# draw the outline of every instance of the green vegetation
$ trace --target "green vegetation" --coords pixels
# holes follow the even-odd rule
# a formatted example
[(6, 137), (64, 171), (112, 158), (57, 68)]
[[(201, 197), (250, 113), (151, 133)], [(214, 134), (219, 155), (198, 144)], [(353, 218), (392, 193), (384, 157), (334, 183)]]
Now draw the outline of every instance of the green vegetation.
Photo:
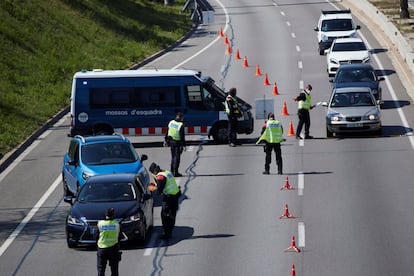
[(136, 0), (46, 0), (42, 1), (30, 0), (1, 0), (0, 5), (0, 157), (18, 145), (60, 110), (69, 105), (72, 78), (74, 73), (84, 68), (89, 69), (97, 68), (108, 69), (126, 69), (172, 44), (188, 32), (192, 25), (188, 14), (181, 13), (185, 0), (175, 0), (173, 5), (164, 6), (164, 1)]
[[(400, 0), (369, 0), (370, 3), (380, 10), (383, 14), (387, 16), (390, 20), (399, 30), (403, 34), (408, 35), (412, 35), (414, 32), (414, 19), (408, 18), (410, 19), (405, 19), (400, 18)], [(411, 17), (414, 15), (414, 10), (409, 5), (408, 10)]]

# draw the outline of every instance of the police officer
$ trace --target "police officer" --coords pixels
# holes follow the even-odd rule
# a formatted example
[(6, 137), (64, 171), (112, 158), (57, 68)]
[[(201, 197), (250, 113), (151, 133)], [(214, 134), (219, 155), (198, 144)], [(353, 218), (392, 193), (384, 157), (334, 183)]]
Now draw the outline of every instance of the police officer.
[(305, 139), (311, 139), (314, 137), (309, 135), (310, 123), (311, 125), (309, 110), (314, 108), (315, 106), (316, 105), (311, 105), (311, 96), (312, 86), (308, 83), (305, 88), (299, 95), (293, 99), (294, 101), (298, 102), (298, 117), (299, 121), (297, 127), (296, 134), (296, 138), (298, 139), (302, 139), (301, 134), (300, 136), (302, 129), (303, 125), (305, 125)]
[(234, 147), (236, 146), (237, 134), (238, 118), (242, 116), (242, 113), (238, 104), (236, 96), (237, 91), (234, 87), (230, 89), (226, 98), (225, 104), (226, 108), (226, 113), (228, 117), (228, 136), (229, 146)]
[(179, 169), (181, 155), (186, 146), (185, 135), (185, 129), (183, 121), (183, 115), (180, 111), (176, 115), (175, 119), (170, 121), (168, 125), (168, 130), (165, 137), (165, 145), (169, 145), (171, 150), (171, 171), (175, 177), (180, 177), (183, 175), (178, 171)]
[(121, 253), (119, 250), (119, 240), (120, 226), (118, 222), (114, 218), (115, 212), (113, 208), (109, 208), (106, 213), (106, 217), (105, 220), (99, 220), (98, 225), (99, 237), (97, 243), (97, 262), (98, 276), (104, 276), (105, 274), (106, 266), (108, 261), (111, 268), (111, 276), (118, 276), (119, 274), (118, 269)]
[(155, 175), (156, 185), (156, 189), (161, 196), (163, 197), (161, 213), (161, 218), (163, 226), (164, 234), (160, 237), (163, 239), (167, 239), (171, 238), (172, 232), (175, 225), (176, 218), (176, 214), (179, 206), (179, 197), (181, 196), (181, 192), (180, 188), (177, 184), (173, 175), (170, 171), (165, 170), (161, 170), (160, 166), (155, 163), (152, 163), (149, 168), (150, 172)]
[(278, 174), (281, 175), (282, 173), (282, 167), (283, 167), (281, 151), (281, 146), (280, 144), (283, 139), (282, 134), (283, 136), (283, 128), (280, 122), (277, 119), (276, 121), (273, 113), (268, 113), (268, 119), (262, 129), (261, 136), (256, 143), (257, 144), (261, 142), (261, 141), (265, 141), (264, 151), (266, 152), (265, 159), (265, 169), (262, 174), (269, 174), (271, 159), (272, 150), (274, 151), (276, 156), (276, 161), (278, 168)]

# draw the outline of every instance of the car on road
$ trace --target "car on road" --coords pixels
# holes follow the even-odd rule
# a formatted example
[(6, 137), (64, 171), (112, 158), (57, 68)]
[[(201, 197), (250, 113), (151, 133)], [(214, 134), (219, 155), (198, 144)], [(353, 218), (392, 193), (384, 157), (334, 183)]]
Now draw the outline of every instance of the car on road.
[(338, 68), (341, 64), (366, 63), (370, 63), (371, 57), (370, 52), (361, 38), (336, 38), (333, 42), (326, 55), (327, 59), (327, 69), (329, 76), (334, 76)]
[(68, 149), (63, 158), (62, 173), (62, 179), (64, 192), (64, 196), (71, 195), (76, 195), (78, 191), (84, 184), (87, 179), (92, 176), (101, 174), (122, 173), (133, 173), (139, 176), (145, 185), (149, 185), (150, 177), (148, 171), (143, 165), (143, 161), (148, 159), (148, 156), (144, 154), (139, 157), (131, 142), (123, 134), (116, 134), (110, 135), (84, 136), (78, 135), (70, 139)]
[(382, 89), (380, 83), (381, 81), (385, 80), (384, 77), (379, 77), (371, 64), (365, 63), (367, 64), (344, 64), (340, 65), (336, 73), (334, 78), (330, 79), (333, 89), (344, 87), (369, 87), (377, 101), (379, 101), (379, 104), (382, 104)]
[(97, 225), (99, 220), (105, 219), (106, 210), (111, 207), (115, 209), (115, 218), (120, 224), (120, 242), (144, 242), (147, 238), (153, 226), (153, 209), (154, 201), (151, 193), (136, 174), (111, 174), (109, 175), (99, 175), (88, 178), (76, 197), (72, 196), (65, 196), (64, 201), (71, 204), (71, 208), (66, 218), (66, 232), (67, 244), (69, 248), (73, 248), (79, 245), (96, 245), (98, 232)]
[(381, 116), (380, 109), (370, 87), (344, 87), (342, 88), (336, 88), (332, 91), (329, 102), (322, 102), (322, 106), (327, 107), (326, 120), (326, 129), (327, 137), (333, 137), (334, 134), (341, 133), (369, 132), (373, 132), (377, 134), (381, 134)]
[(313, 30), (317, 32), (318, 50), (320, 55), (324, 55), (326, 49), (330, 48), (333, 41), (337, 38), (357, 37), (357, 30), (360, 29), (360, 26), (355, 24), (350, 9), (346, 10), (322, 10), (317, 25)]

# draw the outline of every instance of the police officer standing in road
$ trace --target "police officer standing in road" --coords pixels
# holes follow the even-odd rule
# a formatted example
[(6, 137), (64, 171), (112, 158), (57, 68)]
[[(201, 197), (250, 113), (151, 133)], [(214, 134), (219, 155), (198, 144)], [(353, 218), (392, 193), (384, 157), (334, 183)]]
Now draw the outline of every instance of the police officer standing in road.
[(305, 125), (305, 139), (311, 139), (314, 137), (309, 135), (310, 123), (311, 125), (309, 110), (314, 108), (315, 106), (316, 105), (311, 105), (311, 96), (312, 86), (308, 83), (305, 88), (298, 96), (293, 99), (294, 101), (298, 102), (298, 115), (299, 121), (297, 127), (296, 134), (296, 138), (298, 139), (302, 139), (301, 134), (300, 136), (302, 129), (303, 125)]
[(262, 129), (261, 136), (255, 144), (259, 144), (261, 141), (265, 141), (264, 151), (266, 152), (265, 159), (265, 169), (262, 174), (269, 174), (270, 168), (271, 159), (272, 151), (274, 151), (276, 156), (276, 161), (278, 169), (278, 174), (281, 175), (282, 173), (282, 169), (283, 165), (282, 161), (281, 146), (280, 144), (283, 139), (282, 134), (283, 136), (283, 128), (280, 122), (277, 119), (276, 121), (273, 113), (268, 113), (268, 119)]
[(171, 238), (173, 229), (175, 225), (176, 218), (176, 214), (179, 206), (179, 198), (181, 195), (181, 191), (179, 186), (178, 186), (172, 173), (166, 170), (161, 170), (160, 166), (155, 163), (152, 163), (149, 168), (150, 172), (155, 175), (156, 185), (152, 184), (153, 187), (157, 187), (149, 190), (157, 190), (159, 194), (163, 196), (163, 199), (161, 213), (161, 217), (164, 233), (161, 237), (163, 239), (167, 239)]
[(236, 96), (237, 91), (234, 87), (230, 89), (226, 98), (225, 104), (226, 108), (226, 113), (228, 117), (228, 136), (229, 146), (234, 147), (236, 146), (237, 135), (238, 119), (238, 118), (242, 116), (242, 113), (238, 104)]
[(99, 220), (98, 225), (99, 237), (97, 243), (97, 262), (98, 276), (104, 276), (105, 274), (106, 266), (108, 261), (111, 268), (111, 276), (118, 276), (119, 274), (118, 269), (121, 258), (121, 252), (119, 249), (119, 240), (120, 226), (118, 222), (114, 219), (115, 212), (113, 208), (109, 208), (106, 213), (106, 217), (105, 220)]
[(170, 121), (168, 125), (168, 130), (165, 137), (165, 146), (170, 146), (171, 152), (171, 171), (175, 177), (180, 177), (183, 175), (178, 171), (179, 169), (180, 161), (182, 152), (186, 149), (185, 133), (185, 129), (183, 121), (183, 115), (180, 111), (176, 115), (175, 119)]

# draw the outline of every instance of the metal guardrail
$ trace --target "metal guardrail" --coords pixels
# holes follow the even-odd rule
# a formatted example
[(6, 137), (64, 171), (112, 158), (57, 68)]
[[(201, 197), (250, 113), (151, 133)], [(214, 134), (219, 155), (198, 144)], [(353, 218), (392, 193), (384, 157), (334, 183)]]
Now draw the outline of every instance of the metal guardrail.
[(214, 13), (214, 9), (209, 3), (207, 0), (187, 0), (182, 9), (183, 13), (185, 11), (191, 10), (191, 15), (190, 17), (193, 22), (198, 23), (208, 24), (215, 20), (213, 18)]

